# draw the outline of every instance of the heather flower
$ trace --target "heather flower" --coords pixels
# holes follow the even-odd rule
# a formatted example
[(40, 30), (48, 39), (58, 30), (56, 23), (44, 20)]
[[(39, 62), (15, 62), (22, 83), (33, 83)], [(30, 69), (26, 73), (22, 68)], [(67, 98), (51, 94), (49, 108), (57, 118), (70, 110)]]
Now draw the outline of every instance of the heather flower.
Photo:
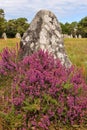
[(81, 73), (80, 70), (73, 66), (71, 68), (67, 69), (63, 66), (62, 66), (60, 61), (58, 60), (60, 59), (54, 59), (54, 57), (50, 54), (41, 50), (32, 54), (32, 55), (27, 56), (22, 60), (20, 61), (16, 60), (17, 56), (15, 55), (14, 51), (12, 52), (7, 49), (5, 50), (4, 50), (2, 54), (1, 53), (2, 58), (0, 61), (0, 75), (4, 75), (5, 76), (9, 74), (12, 75), (11, 96), (11, 102), (14, 108), (15, 108), (15, 112), (16, 114), (20, 112), (24, 117), (21, 128), (22, 130), (33, 129), (37, 130), (40, 129), (49, 130), (50, 124), (56, 122), (54, 123), (62, 122), (62, 124), (66, 124), (67, 123), (71, 125), (76, 124), (80, 125), (80, 123), (84, 122), (85, 117), (87, 112), (87, 86), (84, 79), (83, 78)]

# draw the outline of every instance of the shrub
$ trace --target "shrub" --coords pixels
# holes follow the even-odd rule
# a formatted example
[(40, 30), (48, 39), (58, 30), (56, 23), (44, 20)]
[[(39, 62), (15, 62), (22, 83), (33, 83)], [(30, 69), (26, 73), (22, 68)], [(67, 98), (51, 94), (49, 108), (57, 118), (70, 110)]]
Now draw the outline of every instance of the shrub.
[[(56, 127), (59, 123), (73, 125), (75, 124), (80, 125), (84, 123), (85, 116), (87, 111), (87, 86), (81, 74), (80, 70), (72, 66), (71, 68), (67, 69), (63, 66), (61, 64), (59, 60), (60, 59), (55, 59), (52, 55), (47, 52), (40, 50), (29, 56), (26, 56), (23, 60), (19, 61), (16, 60), (16, 54), (15, 56), (13, 55), (17, 53), (10, 52), (7, 48), (2, 54), (2, 58), (0, 66), (1, 70), (0, 72), (2, 75), (6, 73), (10, 73), (13, 77), (13, 81), (11, 87), (11, 93), (10, 102), (8, 98), (8, 105), (12, 106), (13, 107), (8, 108), (8, 112), (9, 114), (9, 109), (13, 112), (13, 108), (14, 108), (14, 112), (16, 115), (15, 119), (16, 118), (20, 119), (20, 123), (17, 124), (17, 122), (13, 123), (16, 130), (28, 130), (26, 129), (33, 130), (48, 130), (50, 129), (50, 125), (54, 123)], [(12, 121), (11, 119), (10, 122)]]
[(15, 49), (13, 50), (8, 49), (10, 48), (4, 48), (2, 52), (3, 53), (0, 53), (1, 60), (0, 61), (0, 74), (5, 75), (7, 75), (7, 73), (12, 71), (16, 69), (16, 65), (17, 55), (15, 54), (17, 54)]

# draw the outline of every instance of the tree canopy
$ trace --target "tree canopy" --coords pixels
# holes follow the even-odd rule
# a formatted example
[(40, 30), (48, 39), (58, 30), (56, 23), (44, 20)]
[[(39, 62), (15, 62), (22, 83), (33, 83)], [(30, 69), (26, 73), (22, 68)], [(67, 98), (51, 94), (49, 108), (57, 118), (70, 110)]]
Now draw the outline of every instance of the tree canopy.
[(87, 17), (82, 18), (79, 22), (77, 22), (75, 21), (71, 23), (64, 23), (66, 24), (60, 23), (61, 25), (63, 35), (64, 34), (66, 34), (71, 35), (71, 33), (74, 38), (76, 34), (77, 36), (80, 35), (83, 37), (87, 37)]
[(6, 27), (6, 33), (8, 37), (15, 37), (16, 33), (20, 33), (21, 37), (22, 36), (26, 29), (29, 27), (29, 23), (27, 23), (27, 19), (25, 18), (19, 18), (17, 19), (13, 19), (8, 21)]
[(81, 20), (78, 24), (78, 34), (79, 32), (82, 36), (83, 37), (87, 37), (87, 17), (85, 17), (82, 19)]
[(4, 10), (2, 9), (0, 9), (0, 37), (1, 37), (3, 32), (6, 30), (6, 25), (5, 27), (6, 21), (4, 17)]
[(4, 18), (4, 10), (2, 9), (0, 9), (0, 18)]

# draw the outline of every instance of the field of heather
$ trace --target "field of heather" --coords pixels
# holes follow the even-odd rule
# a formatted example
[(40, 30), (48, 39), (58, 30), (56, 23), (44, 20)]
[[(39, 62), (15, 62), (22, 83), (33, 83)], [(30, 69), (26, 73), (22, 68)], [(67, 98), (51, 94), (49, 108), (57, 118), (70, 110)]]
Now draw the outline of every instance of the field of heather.
[(87, 130), (87, 74), (87, 40), (86, 38), (84, 39), (64, 39), (65, 48), (69, 57), (71, 61), (74, 66), (68, 69), (68, 70), (64, 68), (61, 64), (59, 60), (55, 60), (50, 54), (41, 50), (35, 53), (30, 56), (26, 57), (22, 60), (20, 60), (17, 56), (16, 50), (12, 49), (17, 47), (17, 43), (19, 44), (20, 40), (18, 39), (9, 39), (5, 40), (1, 39), (0, 42), (0, 54), (1, 52), (0, 59), (0, 130)]

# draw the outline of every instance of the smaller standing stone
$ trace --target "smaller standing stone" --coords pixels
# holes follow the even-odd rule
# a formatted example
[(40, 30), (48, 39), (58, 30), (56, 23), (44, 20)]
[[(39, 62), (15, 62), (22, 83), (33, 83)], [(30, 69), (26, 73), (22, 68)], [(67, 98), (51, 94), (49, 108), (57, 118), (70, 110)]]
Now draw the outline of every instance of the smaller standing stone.
[(70, 38), (73, 38), (73, 35), (71, 33)]
[(75, 38), (77, 38), (77, 35), (75, 35)]
[(83, 37), (79, 34), (78, 38), (82, 38)]
[(2, 39), (3, 37), (6, 41), (7, 37), (6, 33), (3, 33), (2, 35)]
[(22, 39), (21, 38), (21, 37), (20, 33), (16, 33), (15, 37), (18, 38)]
[(63, 34), (63, 36), (62, 34), (63, 38), (69, 38), (71, 37), (67, 34)]

